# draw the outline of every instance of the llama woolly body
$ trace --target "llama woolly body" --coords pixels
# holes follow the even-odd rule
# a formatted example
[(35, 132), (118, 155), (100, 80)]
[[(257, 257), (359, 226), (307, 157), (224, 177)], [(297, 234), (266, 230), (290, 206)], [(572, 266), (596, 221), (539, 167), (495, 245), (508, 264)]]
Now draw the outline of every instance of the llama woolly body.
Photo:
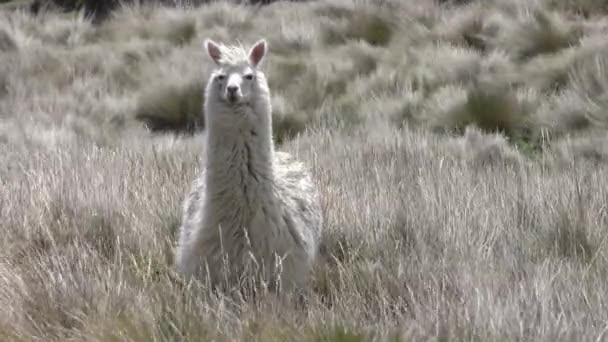
[(256, 68), (266, 50), (265, 41), (258, 42), (248, 54), (242, 47), (224, 47), (209, 41), (205, 44), (209, 54), (218, 66), (211, 76), (205, 91), (205, 109), (206, 135), (202, 169), (184, 203), (175, 264), (179, 272), (199, 279), (215, 287), (220, 284), (235, 286), (252, 277), (263, 280), (272, 286), (279, 281), (282, 289), (302, 288), (305, 284), (317, 255), (322, 219), (318, 194), (307, 168), (287, 153), (275, 152), (273, 147), (270, 97), (267, 82), (263, 73)]

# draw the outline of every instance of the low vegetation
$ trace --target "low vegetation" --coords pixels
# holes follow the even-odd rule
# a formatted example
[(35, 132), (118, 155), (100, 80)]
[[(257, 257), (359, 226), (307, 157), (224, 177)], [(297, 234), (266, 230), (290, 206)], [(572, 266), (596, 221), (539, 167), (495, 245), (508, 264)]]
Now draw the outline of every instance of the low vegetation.
[[(320, 0), (305, 2), (275, 2), (264, 7), (218, 2), (198, 6), (126, 5), (116, 9), (104, 20), (96, 23), (83, 12), (41, 10), (35, 15), (17, 6), (0, 6), (0, 244), (0, 341), (233, 341), (350, 341), (471, 340), (600, 341), (607, 338), (608, 304), (606, 239), (608, 184), (608, 54), (606, 8), (603, 1), (428, 1)], [(202, 48), (202, 39), (249, 43), (266, 36), (271, 51), (264, 66), (272, 91), (274, 134), (279, 146), (312, 165), (321, 192), (327, 228), (321, 245), (322, 255), (304, 308), (268, 296), (255, 301), (212, 293), (199, 283), (185, 283), (173, 270), (174, 243), (184, 196), (199, 166), (205, 124), (202, 115), (203, 88), (211, 68)]]

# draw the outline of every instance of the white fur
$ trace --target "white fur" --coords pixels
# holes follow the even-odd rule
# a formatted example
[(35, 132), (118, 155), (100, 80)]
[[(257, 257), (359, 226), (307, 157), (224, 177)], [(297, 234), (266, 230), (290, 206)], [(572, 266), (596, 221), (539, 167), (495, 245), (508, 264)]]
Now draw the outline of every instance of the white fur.
[[(271, 106), (268, 86), (264, 74), (258, 69), (260, 52), (266, 53), (266, 43), (260, 40), (249, 53), (240, 47), (225, 47), (207, 40), (206, 45), (209, 55), (217, 65), (207, 84), (204, 109), (207, 133), (203, 170), (194, 182), (192, 189), (184, 202), (183, 217), (176, 256), (176, 266), (179, 272), (206, 282), (215, 287), (220, 284), (239, 285), (241, 280), (252, 276), (273, 285), (280, 283), (283, 290), (304, 287), (317, 255), (322, 219), (318, 194), (308, 170), (286, 153), (275, 152), (272, 137)], [(239, 104), (230, 104), (225, 95), (226, 85), (231, 82), (239, 86)], [(249, 84), (243, 76), (252, 72), (256, 76)], [(213, 78), (224, 73), (223, 82)]]

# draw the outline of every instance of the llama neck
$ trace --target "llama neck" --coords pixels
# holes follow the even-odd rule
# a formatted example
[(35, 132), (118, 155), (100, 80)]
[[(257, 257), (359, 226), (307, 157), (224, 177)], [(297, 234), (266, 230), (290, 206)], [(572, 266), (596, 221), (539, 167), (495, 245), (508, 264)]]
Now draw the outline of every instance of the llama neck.
[(234, 202), (253, 201), (269, 192), (273, 182), (272, 166), (273, 154), (273, 144), (271, 135), (270, 122), (250, 124), (245, 120), (234, 120), (228, 124), (215, 122), (210, 119), (207, 133), (207, 144), (205, 161), (207, 172), (207, 188), (209, 192), (210, 198), (221, 198), (226, 201)]

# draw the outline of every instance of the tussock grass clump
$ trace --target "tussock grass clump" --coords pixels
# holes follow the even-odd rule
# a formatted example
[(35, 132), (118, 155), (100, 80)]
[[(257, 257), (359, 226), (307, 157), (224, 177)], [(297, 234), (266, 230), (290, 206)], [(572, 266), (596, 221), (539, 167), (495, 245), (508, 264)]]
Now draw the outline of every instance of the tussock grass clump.
[(354, 17), (349, 23), (346, 29), (346, 39), (358, 39), (363, 40), (372, 45), (378, 45), (382, 46), (386, 45), (390, 42), (393, 32), (393, 28), (390, 22), (381, 16), (371, 14), (373, 15), (359, 15)]
[(560, 213), (556, 223), (556, 229), (548, 234), (548, 244), (553, 245), (554, 253), (561, 258), (578, 260), (584, 263), (590, 262), (597, 248), (594, 245), (587, 234), (582, 222)]
[(541, 8), (525, 8), (516, 18), (504, 16), (499, 23), (499, 29), (496, 36), (492, 40), (492, 44), (496, 47), (504, 48), (516, 58), (521, 60), (525, 60), (538, 55), (553, 53), (570, 46), (576, 43), (581, 36), (581, 32), (572, 23), (568, 22), (558, 14)]
[(4, 52), (4, 53), (16, 50), (17, 46), (14, 40), (13, 39), (6, 30), (2, 29), (0, 29), (0, 51)]
[(173, 27), (165, 32), (164, 38), (173, 43), (177, 45), (184, 45), (190, 43), (196, 35), (196, 28), (194, 20), (187, 20), (185, 21), (179, 21), (175, 23)]
[(537, 113), (538, 119), (555, 134), (559, 135), (591, 128), (595, 126), (606, 127), (605, 111), (606, 105), (606, 83), (604, 79), (606, 75), (606, 47), (601, 45), (584, 43), (579, 51), (573, 52), (571, 56), (565, 60), (568, 62), (560, 62), (565, 65), (560, 67), (559, 76), (563, 84), (559, 92), (551, 94), (542, 104)]
[(501, 85), (492, 85), (484, 82), (480, 82), (467, 89), (447, 86), (438, 90), (427, 103), (424, 112), (432, 126), (439, 129), (462, 130), (468, 125), (473, 124), (487, 132), (501, 132), (509, 136), (514, 137), (526, 134), (531, 124), (530, 118), (535, 108), (534, 102), (507, 86)]
[(20, 74), (30, 77), (36, 76), (40, 81), (38, 82), (52, 83), (58, 88), (62, 89), (70, 84), (71, 77), (69, 71), (69, 65), (60, 57), (61, 53), (52, 48), (38, 46), (28, 49), (28, 55), (24, 54), (12, 59), (13, 66), (19, 69)]
[(269, 61), (268, 76), (268, 81), (270, 87), (279, 91), (286, 89), (286, 87), (293, 86), (294, 83), (308, 71), (308, 68), (315, 66), (313, 65), (307, 65), (306, 60), (297, 57), (287, 58), (276, 57)]
[(593, 127), (593, 124), (586, 112), (587, 102), (572, 90), (565, 90), (555, 94), (539, 107), (535, 114), (539, 124), (550, 133), (553, 137), (557, 137), (577, 132), (578, 131), (584, 131)]
[[(310, 23), (303, 16), (298, 14), (299, 12), (297, 8), (293, 9), (287, 8), (283, 10), (277, 10), (279, 16), (283, 18), (280, 25), (280, 29), (277, 34), (270, 35), (268, 39), (270, 44), (273, 48), (275, 55), (287, 55), (306, 54), (312, 47), (318, 38), (319, 33), (316, 28), (316, 23)], [(295, 6), (292, 3), (284, 6)]]
[(468, 95), (467, 91), (463, 86), (447, 85), (438, 89), (424, 102), (422, 114), (424, 119), (428, 120), (430, 126), (436, 129), (449, 130), (458, 128), (462, 129), (469, 123), (463, 123), (467, 120), (468, 114), (466, 111), (466, 106)]
[(295, 113), (288, 114), (278, 115), (273, 115), (273, 127), (274, 137), (277, 144), (282, 144), (285, 142), (290, 140), (305, 130), (309, 120), (306, 116), (301, 114)]
[(604, 35), (595, 33), (584, 38), (576, 45), (553, 54), (540, 56), (535, 57), (523, 64), (519, 75), (514, 76), (515, 81), (520, 84), (533, 87), (549, 94), (549, 96), (556, 92), (571, 89), (573, 81), (571, 74), (583, 65), (591, 67), (594, 64), (593, 59), (597, 56), (605, 55), (608, 47), (604, 39), (599, 38)]
[(509, 135), (513, 134), (525, 124), (525, 117), (530, 114), (530, 109), (526, 108), (527, 103), (520, 100), (513, 91), (507, 88), (495, 87), (485, 84), (477, 84), (468, 94), (466, 106), (469, 116), (469, 120), (478, 125), (482, 129), (489, 131), (499, 131), (504, 132)]
[(474, 80), (480, 69), (481, 56), (477, 51), (466, 48), (455, 47), (448, 44), (439, 44), (436, 45), (412, 51), (411, 59), (410, 73), (409, 77), (413, 83), (414, 89), (430, 92), (440, 86), (444, 86), (448, 84), (466, 84)]
[[(329, 53), (323, 54), (314, 53), (308, 58), (297, 57), (287, 58), (279, 56), (269, 61), (268, 72), (269, 85), (282, 98), (276, 109), (280, 111), (274, 115), (277, 132), (277, 137), (292, 137), (299, 132), (303, 131), (306, 126), (319, 123), (324, 124), (350, 126), (360, 123), (359, 113), (355, 109), (365, 98), (361, 93), (353, 96), (350, 81), (361, 79), (374, 72), (378, 63), (376, 59), (379, 51), (363, 42), (352, 42), (339, 47)], [(290, 98), (285, 95), (297, 92), (298, 97)]]
[(475, 165), (483, 167), (489, 166), (500, 167), (505, 167), (505, 165), (514, 166), (519, 166), (523, 161), (521, 154), (513, 148), (504, 135), (495, 133), (491, 134), (485, 133), (474, 126), (467, 126), (455, 152), (459, 154), (467, 160)]
[(317, 331), (315, 334), (315, 340), (319, 341), (328, 342), (361, 342), (368, 341), (370, 338), (369, 334), (366, 334), (358, 331), (358, 329), (348, 328), (340, 325), (333, 327), (329, 327), (325, 329)]
[(558, 139), (552, 143), (551, 148), (553, 155), (559, 163), (564, 164), (581, 161), (587, 161), (593, 164), (608, 162), (608, 135), (603, 130), (595, 130), (590, 133), (583, 134), (579, 133), (568, 136)]
[(338, 51), (346, 58), (346, 65), (341, 66), (347, 70), (347, 75), (352, 79), (354, 79), (368, 75), (378, 68), (379, 60), (382, 56), (381, 51), (376, 48), (365, 43), (357, 43), (355, 44), (347, 45)]
[[(241, 34), (253, 29), (253, 25), (255, 18), (255, 12), (250, 8), (240, 5), (234, 5), (227, 2), (217, 2), (206, 7), (202, 14), (201, 22), (204, 28), (207, 29), (212, 30), (217, 27), (222, 27)], [(214, 36), (218, 39), (224, 37)]]
[(300, 94), (295, 100), (297, 106), (303, 110), (313, 110), (321, 105), (323, 101), (329, 98), (338, 98), (345, 93), (348, 79), (347, 76), (338, 72), (332, 73), (325, 73), (314, 66), (304, 73), (301, 78), (295, 80), (292, 86), (300, 88)]
[[(7, 95), (8, 95), (9, 89), (9, 76), (10, 72), (8, 67), (9, 66), (5, 65), (4, 66), (0, 66), (0, 98), (2, 98)], [(0, 106), (0, 111), (3, 110), (1, 104)]]
[[(336, 8), (330, 10), (331, 16), (340, 18), (340, 20), (325, 21), (322, 37), (324, 43), (330, 45), (343, 44), (351, 40), (360, 41), (364, 41), (371, 45), (378, 46), (385, 46), (389, 44), (396, 28), (390, 17), (372, 12), (371, 10), (359, 9), (350, 10), (345, 8), (341, 10)], [(352, 13), (348, 16), (340, 14), (342, 11)]]
[(434, 30), (434, 34), (439, 41), (446, 41), (458, 45), (476, 49), (482, 51), (486, 50), (488, 44), (484, 35), (484, 16), (488, 14), (483, 10), (483, 6), (478, 3), (473, 3), (458, 11), (443, 11), (439, 21)]
[(595, 174), (580, 170), (584, 173), (580, 178), (572, 182), (563, 183), (565, 195), (559, 198), (553, 210), (551, 221), (553, 228), (544, 232), (544, 243), (546, 243), (548, 251), (553, 254), (558, 258), (574, 262), (578, 262), (584, 265), (589, 265), (598, 252), (598, 238), (593, 231), (589, 230), (589, 221), (595, 219), (588, 216), (588, 212), (584, 208), (592, 205), (594, 195), (582, 189), (596, 181)]
[(148, 128), (154, 131), (172, 131), (193, 132), (204, 127), (203, 103), (204, 97), (204, 82), (201, 80), (197, 80), (175, 85), (159, 85), (143, 92), (138, 99), (135, 111), (135, 118), (145, 123)]
[(145, 40), (158, 39), (164, 40), (178, 46), (189, 44), (195, 37), (197, 33), (196, 22), (192, 17), (183, 13), (177, 12), (167, 9), (164, 11), (154, 10), (144, 7), (140, 8), (134, 7), (129, 10), (123, 12), (119, 12), (114, 18), (100, 29), (99, 33), (103, 38), (115, 41), (127, 41), (135, 37)]
[(585, 107), (585, 112), (590, 120), (603, 126), (608, 128), (608, 117), (607, 113), (608, 109), (608, 53), (594, 55), (591, 59), (589, 63), (579, 64), (574, 67), (570, 75), (572, 86), (577, 95), (587, 103)]
[(272, 127), (274, 140), (277, 144), (281, 144), (291, 139), (305, 130), (307, 125), (313, 120), (312, 116), (302, 112), (298, 112), (282, 95), (273, 95), (271, 102), (273, 110), (272, 111)]
[(577, 14), (581, 14), (588, 17), (596, 16), (600, 16), (604, 14), (608, 13), (608, 4), (601, 0), (549, 0), (545, 2), (550, 6), (561, 10), (565, 10), (573, 12)]
[(515, 81), (521, 84), (535, 87), (535, 88), (548, 93), (564, 90), (568, 86), (569, 80), (569, 71), (575, 58), (570, 50), (565, 52), (546, 56), (540, 56), (532, 59), (523, 65), (520, 79)]
[(397, 59), (382, 63), (378, 63), (378, 67), (370, 73), (368, 78), (356, 80), (350, 88), (352, 92), (364, 98), (369, 95), (383, 97), (389, 96), (396, 99), (410, 96), (414, 93), (422, 96), (424, 100), (433, 101), (432, 93), (444, 87), (465, 85), (477, 78), (482, 67), (480, 54), (476, 51), (466, 48), (455, 47), (449, 44), (433, 44), (405, 53)]
[[(362, 104), (361, 113), (367, 113), (366, 119), (370, 121), (381, 120), (388, 120), (399, 127), (410, 124), (417, 125), (423, 123), (425, 119), (421, 115), (425, 101), (424, 95), (422, 91), (416, 91), (412, 89), (406, 89), (402, 96), (394, 96), (386, 97), (380, 96), (377, 98), (366, 101)], [(373, 115), (375, 113), (378, 115)]]

